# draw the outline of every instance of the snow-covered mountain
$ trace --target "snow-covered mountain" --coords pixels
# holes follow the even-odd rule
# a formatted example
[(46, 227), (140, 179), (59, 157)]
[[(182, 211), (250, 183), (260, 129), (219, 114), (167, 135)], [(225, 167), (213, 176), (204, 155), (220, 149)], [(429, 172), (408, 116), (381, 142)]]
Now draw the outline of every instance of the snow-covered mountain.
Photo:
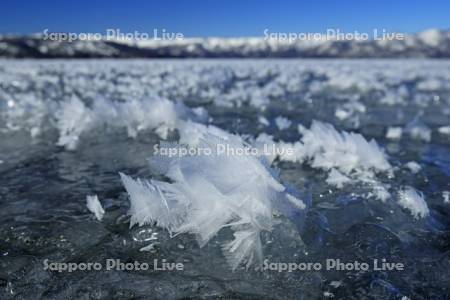
[(383, 58), (408, 57), (450, 58), (450, 30), (441, 31), (435, 28), (412, 35), (405, 35), (404, 40), (330, 40), (312, 41), (298, 40), (294, 42), (279, 41), (262, 37), (234, 38), (187, 38), (182, 40), (162, 41), (149, 40), (141, 41), (98, 40), (94, 41), (56, 41), (44, 40), (41, 35), (23, 36), (5, 35), (0, 37), (0, 57), (23, 58), (133, 58), (186, 58), (190, 57), (209, 58), (217, 57), (221, 58), (238, 57), (249, 58), (272, 57), (342, 58)]

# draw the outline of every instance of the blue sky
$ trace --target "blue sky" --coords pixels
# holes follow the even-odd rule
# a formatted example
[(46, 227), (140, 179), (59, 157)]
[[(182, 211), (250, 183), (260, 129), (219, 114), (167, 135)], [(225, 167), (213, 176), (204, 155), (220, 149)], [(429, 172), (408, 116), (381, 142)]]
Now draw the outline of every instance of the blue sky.
[(450, 0), (424, 1), (411, 0), (407, 1), (383, 0), (372, 1), (356, 0), (326, 1), (322, 0), (306, 1), (266, 1), (262, 0), (220, 1), (193, 0), (137, 1), (97, 1), (93, 0), (55, 1), (43, 0), (39, 1), (3, 0), (0, 15), (0, 33), (26, 33), (41, 32), (45, 29), (55, 32), (94, 32), (105, 33), (107, 28), (119, 29), (124, 32), (153, 32), (153, 29), (165, 29), (170, 32), (182, 32), (186, 37), (203, 36), (262, 36), (265, 28), (272, 32), (324, 32), (328, 28), (338, 28), (347, 32), (353, 31), (370, 32), (375, 28), (401, 32), (415, 32), (429, 28), (450, 29)]

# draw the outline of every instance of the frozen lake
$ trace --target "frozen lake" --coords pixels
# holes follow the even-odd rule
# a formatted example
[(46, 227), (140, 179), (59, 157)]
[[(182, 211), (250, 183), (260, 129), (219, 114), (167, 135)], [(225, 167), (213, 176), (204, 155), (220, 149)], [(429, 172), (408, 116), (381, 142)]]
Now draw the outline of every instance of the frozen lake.
[[(229, 299), (313, 299), (320, 298), (357, 299), (441, 299), (450, 295), (450, 60), (289, 60), (0, 60), (0, 287), (0, 298), (71, 298), (120, 299), (143, 298), (176, 299), (191, 297)], [(253, 160), (189, 159), (171, 163), (173, 168), (161, 175), (147, 160), (161, 141), (179, 142), (198, 147), (198, 137), (209, 143), (208, 134), (225, 138), (233, 134), (234, 143), (258, 146), (269, 144), (278, 149), (295, 149), (292, 155), (276, 155)], [(175, 193), (173, 208), (169, 198), (167, 215), (135, 195), (133, 208), (119, 172), (137, 178), (158, 180), (154, 185), (163, 200)], [(149, 270), (100, 270), (65, 272), (44, 270), (46, 260), (65, 263), (104, 262), (109, 259), (150, 264)], [(352, 263), (368, 263), (369, 270), (325, 268), (330, 258)], [(101, 222), (86, 207), (86, 195), (97, 195), (105, 211)], [(294, 263), (310, 269), (288, 271), (275, 269), (276, 263)], [(171, 263), (183, 263), (183, 270), (160, 270), (157, 264), (164, 260)], [(254, 230), (235, 250), (225, 247), (235, 237)], [(387, 270), (381, 259), (404, 266), (404, 270)], [(210, 183), (218, 192), (209, 200), (206, 185)], [(261, 245), (261, 257), (257, 258), (258, 245), (244, 243), (254, 239)], [(214, 226), (219, 228), (209, 236), (207, 231)], [(146, 226), (130, 225), (145, 220)], [(291, 203), (287, 208), (276, 201)], [(187, 205), (179, 206), (182, 196)]]

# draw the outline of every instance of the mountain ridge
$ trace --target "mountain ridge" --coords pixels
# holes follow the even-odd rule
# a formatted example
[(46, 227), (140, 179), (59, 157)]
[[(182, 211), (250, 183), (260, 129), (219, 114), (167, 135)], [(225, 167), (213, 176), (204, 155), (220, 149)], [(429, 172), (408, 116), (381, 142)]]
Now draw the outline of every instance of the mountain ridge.
[(385, 40), (300, 40), (293, 41), (268, 39), (261, 37), (227, 38), (187, 38), (180, 40), (136, 40), (132, 41), (104, 39), (94, 40), (54, 41), (45, 38), (40, 34), (24, 36), (16, 35), (0, 35), (0, 57), (13, 58), (450, 58), (450, 30), (429, 29), (415, 34), (405, 35), (405, 39)]

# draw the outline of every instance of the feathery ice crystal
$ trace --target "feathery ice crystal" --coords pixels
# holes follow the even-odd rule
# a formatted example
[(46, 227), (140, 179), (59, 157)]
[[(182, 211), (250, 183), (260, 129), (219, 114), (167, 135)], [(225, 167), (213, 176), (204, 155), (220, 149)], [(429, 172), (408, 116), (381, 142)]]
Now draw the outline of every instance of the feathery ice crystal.
[(423, 194), (412, 187), (408, 186), (399, 192), (398, 201), (401, 206), (406, 209), (410, 211), (413, 216), (417, 219), (421, 217), (423, 218), (429, 215), (429, 209), (426, 202), (425, 202)]
[(59, 130), (59, 139), (57, 144), (71, 150), (76, 149), (80, 136), (85, 132), (106, 125), (110, 127), (126, 128), (129, 137), (135, 138), (140, 131), (149, 130), (154, 130), (157, 135), (162, 139), (166, 139), (169, 131), (175, 129), (179, 121), (185, 118), (200, 120), (206, 116), (202, 109), (198, 110), (189, 110), (181, 103), (175, 103), (164, 98), (155, 97), (143, 100), (131, 100), (124, 102), (116, 102), (107, 100), (102, 98), (96, 99), (91, 108), (87, 107), (84, 102), (74, 95), (70, 100), (61, 103), (57, 117), (57, 126)]
[(105, 212), (99, 200), (97, 195), (88, 195), (86, 198), (86, 203), (88, 210), (94, 214), (97, 219), (97, 220), (101, 221), (105, 213)]
[(155, 180), (146, 181), (139, 179), (135, 180), (124, 174), (120, 176), (129, 194), (131, 203), (130, 213), (131, 217), (131, 225), (137, 224), (142, 225), (156, 222), (158, 226), (164, 227), (172, 234), (191, 233), (196, 235), (199, 245), (203, 246), (223, 228), (228, 227), (234, 232), (234, 240), (223, 244), (222, 250), (231, 267), (235, 269), (244, 261), (247, 266), (261, 261), (262, 253), (260, 234), (262, 230), (271, 230), (273, 223), (272, 209), (278, 209), (282, 212), (286, 209), (294, 210), (305, 209), (305, 204), (287, 191), (279, 181), (275, 172), (268, 167), (263, 158), (247, 155), (230, 155), (222, 154), (217, 151), (217, 143), (226, 143), (231, 147), (243, 147), (245, 143), (240, 137), (223, 132), (219, 129), (197, 124), (190, 126), (190, 133), (200, 149), (211, 149), (210, 155), (190, 155), (174, 158), (155, 156), (150, 161), (151, 168), (161, 173), (170, 179), (171, 183)]

